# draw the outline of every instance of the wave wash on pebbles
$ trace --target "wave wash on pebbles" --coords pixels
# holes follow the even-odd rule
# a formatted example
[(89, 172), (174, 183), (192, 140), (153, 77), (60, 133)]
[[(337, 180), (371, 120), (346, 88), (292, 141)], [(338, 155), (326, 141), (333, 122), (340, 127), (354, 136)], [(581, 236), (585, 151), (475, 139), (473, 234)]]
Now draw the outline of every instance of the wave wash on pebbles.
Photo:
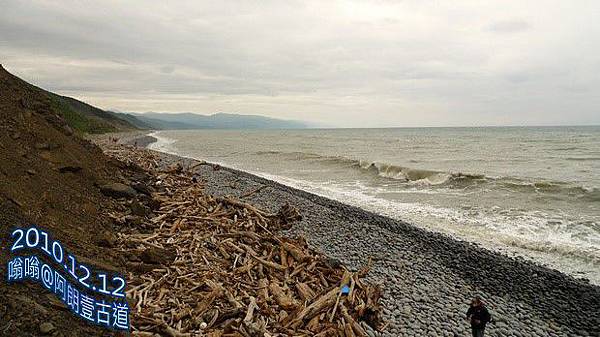
[[(310, 245), (326, 254), (335, 262), (342, 263), (354, 271), (373, 260), (373, 267), (366, 280), (384, 285), (384, 319), (390, 323), (383, 332), (368, 331), (369, 335), (394, 336), (470, 336), (471, 332), (465, 314), (471, 298), (476, 294), (481, 294), (495, 320), (486, 327), (486, 336), (600, 336), (600, 287), (519, 258), (513, 258), (481, 248), (474, 244), (456, 240), (442, 234), (430, 232), (401, 221), (394, 220), (243, 172), (227, 168), (215, 170), (210, 166), (202, 165), (197, 168), (197, 177), (206, 183), (206, 192), (219, 196), (231, 195), (239, 197), (250, 191), (263, 188), (244, 200), (267, 210), (275, 211), (286, 201), (302, 210), (303, 219), (286, 233), (290, 236), (304, 235)], [(194, 160), (163, 153), (164, 161), (184, 161), (184, 165), (193, 165)], [(146, 138), (137, 145), (147, 145), (152, 139)]]

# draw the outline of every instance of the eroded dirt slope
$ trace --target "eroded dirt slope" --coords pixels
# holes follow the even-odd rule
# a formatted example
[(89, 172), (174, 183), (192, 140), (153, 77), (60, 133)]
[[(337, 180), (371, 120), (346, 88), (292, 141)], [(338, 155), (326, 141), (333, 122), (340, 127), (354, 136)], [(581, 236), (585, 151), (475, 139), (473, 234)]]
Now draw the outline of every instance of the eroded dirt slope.
[(48, 322), (54, 326), (52, 335), (79, 336), (113, 335), (85, 323), (71, 314), (44, 289), (39, 284), (6, 284), (6, 263), (10, 255), (10, 234), (14, 227), (35, 223), (61, 242), (66, 250), (75, 254), (80, 261), (105, 269), (119, 271), (123, 264), (111, 248), (115, 229), (104, 213), (122, 206), (115, 200), (102, 196), (99, 186), (108, 182), (124, 181), (136, 171), (117, 162), (111, 161), (94, 145), (78, 136), (59, 115), (46, 92), (27, 83), (12, 75), (0, 66), (0, 270), (3, 280), (0, 284), (0, 335), (17, 336), (40, 336), (40, 324)]

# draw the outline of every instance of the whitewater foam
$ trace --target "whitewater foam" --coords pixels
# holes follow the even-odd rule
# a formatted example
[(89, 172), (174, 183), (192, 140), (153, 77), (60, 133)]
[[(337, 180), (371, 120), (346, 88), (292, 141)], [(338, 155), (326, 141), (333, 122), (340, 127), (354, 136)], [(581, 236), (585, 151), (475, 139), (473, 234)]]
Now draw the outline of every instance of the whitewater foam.
[[(539, 212), (525, 212), (518, 210), (505, 210), (495, 209), (492, 213), (474, 209), (453, 209), (420, 204), (395, 202), (375, 197), (370, 194), (369, 188), (359, 183), (355, 184), (348, 189), (344, 189), (334, 184), (317, 184), (310, 182), (257, 172), (252, 173), (274, 181), (336, 200), (354, 205), (370, 211), (400, 220), (407, 221), (425, 229), (448, 234), (457, 239), (478, 242), (489, 248), (522, 256), (536, 256), (552, 267), (573, 273), (588, 273), (593, 282), (600, 284), (600, 279), (593, 274), (600, 260), (599, 235), (587, 226), (580, 226), (575, 232), (581, 231), (577, 240), (573, 227), (579, 224), (561, 224), (561, 226), (541, 231), (548, 223), (547, 214)], [(577, 268), (569, 267), (573, 260), (577, 260)], [(555, 256), (564, 257), (557, 260)]]
[[(538, 148), (556, 152), (540, 154), (521, 151), (520, 145), (532, 135), (509, 137), (500, 132), (493, 142), (479, 137), (477, 145), (484, 150), (470, 147), (469, 137), (462, 132), (438, 137), (431, 129), (420, 138), (410, 139), (414, 135), (396, 131), (387, 138), (369, 132), (356, 136), (355, 131), (209, 131), (173, 131), (154, 133), (159, 140), (152, 148), (170, 153), (194, 157), (253, 173), (259, 176), (394, 218), (411, 222), (418, 226), (466, 240), (480, 243), (489, 248), (534, 259), (563, 271), (585, 276), (600, 284), (600, 210), (598, 206), (600, 181), (594, 173), (599, 164), (593, 160), (575, 161), (565, 158), (596, 157), (598, 153), (585, 150), (594, 146), (578, 146), (574, 149), (548, 149), (548, 143), (541, 142)], [(528, 149), (538, 143), (528, 140)], [(351, 137), (360, 137), (360, 142), (353, 141)], [(513, 139), (521, 139), (513, 144)]]
[(421, 186), (436, 186), (446, 185), (451, 188), (464, 188), (470, 185), (492, 184), (509, 188), (524, 189), (532, 193), (543, 192), (553, 192), (559, 195), (576, 195), (581, 198), (596, 200), (600, 195), (595, 187), (587, 187), (574, 185), (566, 182), (536, 179), (529, 179), (507, 176), (489, 176), (477, 173), (449, 172), (430, 170), (408, 167), (381, 162), (350, 158), (342, 156), (330, 156), (309, 152), (294, 151), (288, 152), (270, 150), (268, 151), (258, 151), (254, 154), (261, 156), (273, 156), (282, 157), (288, 160), (308, 160), (323, 164), (339, 165), (344, 167), (355, 168), (382, 178), (392, 179), (396, 181), (405, 182), (410, 185)]
[(157, 140), (149, 145), (148, 148), (152, 150), (158, 151), (175, 155), (178, 155), (174, 147), (175, 142), (176, 144), (177, 139), (167, 137), (163, 135), (162, 131), (155, 131), (148, 134), (148, 136), (154, 137)]

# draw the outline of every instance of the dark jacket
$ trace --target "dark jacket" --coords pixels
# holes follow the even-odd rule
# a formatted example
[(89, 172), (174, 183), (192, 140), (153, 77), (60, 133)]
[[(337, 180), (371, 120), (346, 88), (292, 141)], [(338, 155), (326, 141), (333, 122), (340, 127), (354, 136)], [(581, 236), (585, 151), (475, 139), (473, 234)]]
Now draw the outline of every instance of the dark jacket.
[[(483, 303), (477, 306), (471, 305), (467, 312), (467, 318), (470, 318), (472, 328), (484, 328), (487, 323), (491, 320), (491, 316)], [(475, 320), (479, 320), (479, 323), (476, 323)]]

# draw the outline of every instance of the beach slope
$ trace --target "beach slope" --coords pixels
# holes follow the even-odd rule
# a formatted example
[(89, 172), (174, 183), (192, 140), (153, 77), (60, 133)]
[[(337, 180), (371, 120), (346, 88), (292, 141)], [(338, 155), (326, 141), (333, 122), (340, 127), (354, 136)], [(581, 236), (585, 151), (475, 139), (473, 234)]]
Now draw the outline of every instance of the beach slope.
[[(485, 330), (487, 336), (600, 336), (600, 288), (584, 280), (575, 279), (562, 273), (519, 258), (514, 258), (484, 249), (472, 243), (456, 240), (444, 235), (427, 231), (404, 222), (395, 220), (233, 169), (202, 164), (195, 168), (197, 177), (204, 182), (207, 193), (219, 196), (236, 196), (263, 209), (275, 211), (285, 203), (296, 205), (301, 211), (303, 218), (286, 233), (291, 236), (304, 236), (311, 246), (323, 252), (333, 260), (356, 270), (372, 259), (374, 266), (367, 279), (384, 286), (384, 318), (390, 322), (383, 335), (390, 336), (470, 336), (469, 324), (464, 319), (471, 296), (481, 294), (496, 321)], [(198, 161), (162, 153), (161, 157), (168, 162), (180, 162), (191, 166)], [(123, 137), (122, 141), (126, 143), (137, 139), (138, 146), (144, 146), (153, 141), (151, 137)]]

